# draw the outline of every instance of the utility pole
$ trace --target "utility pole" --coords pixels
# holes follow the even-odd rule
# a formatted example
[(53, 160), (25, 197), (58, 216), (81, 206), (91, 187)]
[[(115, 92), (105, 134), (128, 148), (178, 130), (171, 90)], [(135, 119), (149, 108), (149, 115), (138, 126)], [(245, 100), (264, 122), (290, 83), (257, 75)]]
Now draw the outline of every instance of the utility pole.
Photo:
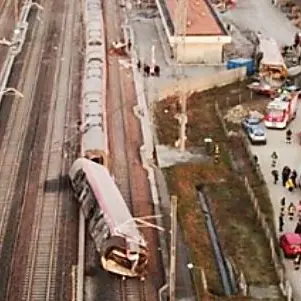
[[(187, 5), (186, 0), (178, 0), (176, 10), (176, 15), (175, 38), (175, 46), (174, 44), (175, 52), (176, 64), (180, 64), (181, 56), (185, 58), (185, 41), (186, 37), (187, 17)], [(186, 136), (187, 114), (187, 99), (185, 89), (180, 83), (185, 74), (184, 67), (181, 68), (177, 67), (183, 72), (176, 72), (178, 84), (177, 83), (178, 91), (178, 99), (181, 110), (177, 118), (180, 124), (179, 137), (178, 141), (176, 142), (176, 146), (179, 147), (180, 151), (185, 152)]]
[(150, 68), (151, 75), (154, 75), (155, 71), (156, 60), (155, 59), (155, 45), (152, 45), (151, 52), (151, 70)]
[(171, 196), (171, 233), (170, 254), (170, 265), (169, 286), (169, 301), (175, 301), (176, 279), (176, 253), (177, 233), (177, 197), (175, 196)]
[(19, 6), (18, 8), (19, 4), (19, 0), (14, 0), (14, 16), (15, 26), (18, 22), (19, 16)]

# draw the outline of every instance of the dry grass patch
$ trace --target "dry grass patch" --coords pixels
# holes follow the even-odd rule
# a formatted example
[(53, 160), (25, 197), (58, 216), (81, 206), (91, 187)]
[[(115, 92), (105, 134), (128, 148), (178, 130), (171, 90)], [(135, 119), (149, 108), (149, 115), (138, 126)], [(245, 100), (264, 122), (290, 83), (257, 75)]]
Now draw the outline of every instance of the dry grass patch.
[[(220, 167), (210, 166), (201, 164), (199, 165), (185, 165), (173, 167), (165, 170), (165, 174), (168, 182), (169, 190), (171, 194), (175, 193), (178, 197), (178, 206), (179, 220), (183, 230), (185, 239), (189, 244), (194, 262), (195, 265), (204, 269), (206, 274), (210, 292), (217, 294), (222, 294), (222, 289), (218, 275), (215, 266), (214, 258), (212, 254), (211, 243), (207, 231), (203, 214), (201, 211), (199, 206), (196, 201), (197, 197), (195, 186), (201, 182), (206, 183), (211, 183), (217, 180), (216, 174), (226, 175), (225, 170)], [(200, 278), (198, 274), (199, 287), (202, 287)]]
[(235, 263), (244, 273), (247, 280), (248, 284), (252, 284), (269, 285), (277, 282), (277, 278), (272, 263), (269, 250), (266, 239), (256, 219), (254, 211), (250, 209), (250, 201), (247, 196), (242, 183), (232, 178), (227, 178), (227, 182), (220, 184), (217, 188), (215, 184), (207, 187), (211, 200), (211, 207), (216, 223), (222, 245), (228, 256), (233, 259)]

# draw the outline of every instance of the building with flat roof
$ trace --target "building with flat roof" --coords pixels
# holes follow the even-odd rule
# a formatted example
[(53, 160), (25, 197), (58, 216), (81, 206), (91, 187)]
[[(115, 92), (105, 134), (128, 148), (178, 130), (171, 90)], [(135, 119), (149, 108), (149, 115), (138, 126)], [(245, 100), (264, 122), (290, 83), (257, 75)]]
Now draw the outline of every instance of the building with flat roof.
[(178, 0), (156, 0), (157, 5), (159, 10), (164, 29), (173, 52), (177, 57), (178, 62), (193, 63), (215, 64), (219, 64), (223, 62), (223, 49), (224, 45), (230, 43), (231, 39), (219, 18), (208, 0), (186, 0), (187, 17), (185, 37), (177, 36), (176, 31), (177, 10)]

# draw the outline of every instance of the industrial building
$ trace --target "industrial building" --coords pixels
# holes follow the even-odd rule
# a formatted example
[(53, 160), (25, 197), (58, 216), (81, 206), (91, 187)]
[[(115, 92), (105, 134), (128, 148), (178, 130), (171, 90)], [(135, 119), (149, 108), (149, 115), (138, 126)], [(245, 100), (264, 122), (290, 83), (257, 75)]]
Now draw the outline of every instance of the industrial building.
[(181, 63), (192, 63), (215, 64), (219, 64), (223, 62), (223, 49), (225, 44), (231, 43), (231, 36), (228, 35), (224, 26), (208, 0), (185, 0), (185, 11), (186, 27), (183, 26), (183, 30), (181, 35), (177, 34), (176, 28), (179, 28), (177, 22), (179, 22), (179, 13), (177, 15), (179, 2), (178, 0), (156, 0), (165, 32), (171, 48), (173, 49), (173, 54), (177, 57), (177, 61)]

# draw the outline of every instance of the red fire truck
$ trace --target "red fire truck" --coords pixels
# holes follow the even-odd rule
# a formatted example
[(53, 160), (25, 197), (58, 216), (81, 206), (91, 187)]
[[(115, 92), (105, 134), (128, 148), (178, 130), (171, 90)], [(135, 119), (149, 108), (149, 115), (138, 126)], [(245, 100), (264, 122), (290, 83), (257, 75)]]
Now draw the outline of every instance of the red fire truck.
[(276, 98), (268, 104), (267, 108), (267, 112), (265, 116), (264, 123), (267, 128), (285, 129), (291, 120), (292, 121), (296, 116), (298, 103), (299, 92), (293, 92), (291, 93), (285, 92)]

